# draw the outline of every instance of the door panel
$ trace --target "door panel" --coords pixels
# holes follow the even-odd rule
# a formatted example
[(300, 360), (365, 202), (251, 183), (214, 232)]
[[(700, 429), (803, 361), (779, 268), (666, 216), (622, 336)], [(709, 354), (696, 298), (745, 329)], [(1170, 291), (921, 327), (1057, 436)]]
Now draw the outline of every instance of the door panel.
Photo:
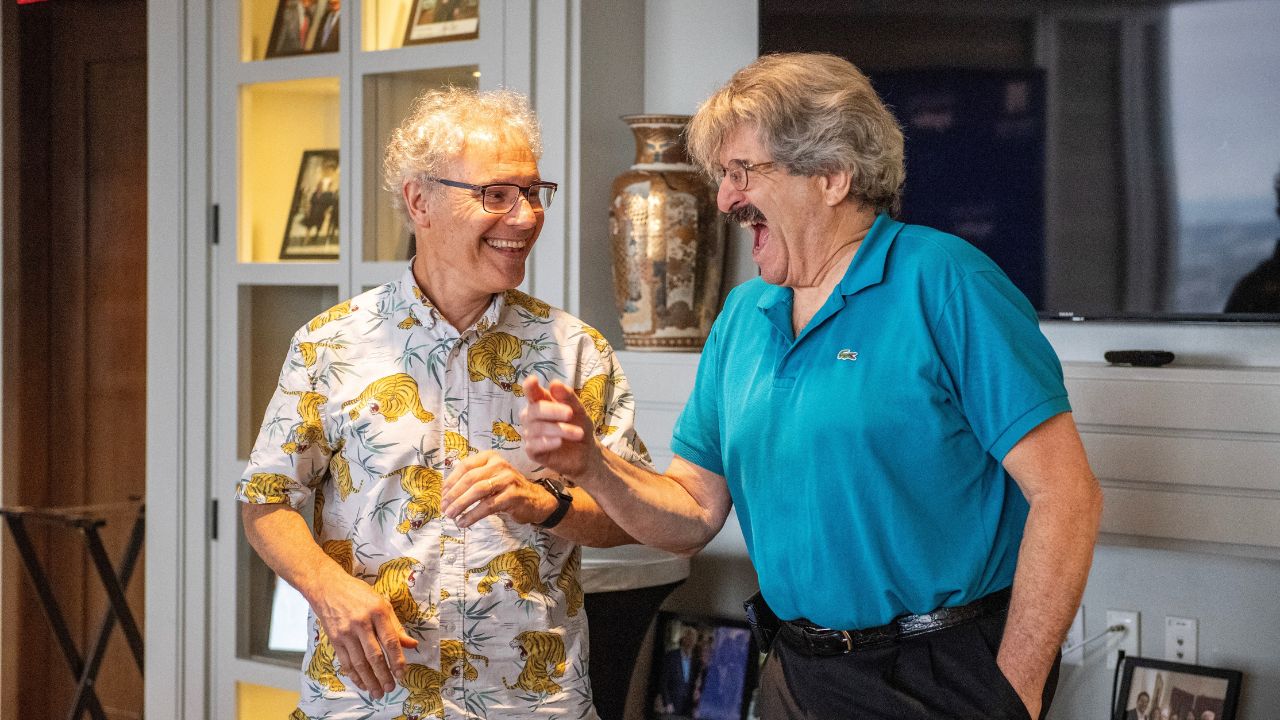
[[(19, 102), (20, 208), (19, 233), (5, 253), (16, 273), (6, 278), (5, 327), (6, 347), (22, 349), (6, 359), (6, 388), (19, 407), (7, 409), (5, 435), (19, 441), (6, 455), (6, 501), (47, 507), (118, 501), (144, 492), (146, 277), (146, 9), (144, 0), (61, 0), (20, 7), (16, 24), (5, 24), (6, 42), (19, 42), (19, 74), (24, 92)], [(17, 687), (14, 718), (60, 718), (66, 715), (75, 685), (20, 566), (6, 558), (4, 582), (18, 584), (18, 620), (5, 635)], [(76, 643), (85, 654), (107, 606), (104, 592), (77, 532), (67, 528), (41, 528), (34, 533)], [(140, 717), (143, 682), (117, 624), (98, 678), (96, 689), (109, 718)], [(102, 534), (112, 561), (117, 564), (133, 520), (127, 513), (111, 517)], [(128, 592), (131, 609), (142, 624), (144, 569), (139, 564)]]

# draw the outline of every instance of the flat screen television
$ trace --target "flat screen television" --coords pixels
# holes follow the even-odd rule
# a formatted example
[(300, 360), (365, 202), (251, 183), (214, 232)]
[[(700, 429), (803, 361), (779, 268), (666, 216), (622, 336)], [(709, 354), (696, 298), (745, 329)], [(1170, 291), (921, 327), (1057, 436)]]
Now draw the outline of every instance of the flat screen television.
[(1280, 67), (1280, 3), (1276, 0), (1188, 0), (1184, 2), (1011, 2), (973, 3), (760, 0), (760, 52), (823, 51), (846, 57), (865, 71), (898, 118), (907, 136), (903, 220), (933, 226), (962, 236), (991, 256), (1032, 301), (1042, 318), (1280, 322), (1280, 84), (1274, 78)]

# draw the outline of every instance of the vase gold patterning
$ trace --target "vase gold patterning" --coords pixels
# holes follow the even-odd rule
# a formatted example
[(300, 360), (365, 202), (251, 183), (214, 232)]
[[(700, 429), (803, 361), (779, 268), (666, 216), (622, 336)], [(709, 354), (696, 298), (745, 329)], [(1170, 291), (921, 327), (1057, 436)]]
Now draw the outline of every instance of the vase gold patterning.
[(697, 350), (702, 347), (720, 305), (724, 260), (725, 226), (716, 209), (715, 188), (688, 160), (682, 134), (689, 117), (677, 115), (635, 115), (622, 117), (635, 134), (636, 162), (613, 182), (609, 229), (612, 238), (614, 290), (626, 347), (633, 350)]

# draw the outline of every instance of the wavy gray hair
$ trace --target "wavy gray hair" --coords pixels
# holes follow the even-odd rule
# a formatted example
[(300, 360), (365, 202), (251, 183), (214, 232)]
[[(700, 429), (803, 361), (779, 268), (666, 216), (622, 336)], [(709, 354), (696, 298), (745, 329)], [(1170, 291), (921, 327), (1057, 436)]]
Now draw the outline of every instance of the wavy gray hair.
[(393, 207), (400, 212), (407, 225), (413, 227), (402, 194), (403, 183), (413, 180), (424, 182), (427, 177), (437, 176), (462, 154), (469, 139), (478, 131), (488, 130), (505, 142), (519, 142), (527, 144), (535, 159), (540, 159), (542, 148), (538, 121), (526, 97), (514, 91), (502, 90), (480, 92), (467, 88), (448, 87), (426, 91), (415, 100), (409, 115), (392, 134), (386, 148), (383, 163), (384, 186), (391, 192)]
[(691, 158), (709, 174), (718, 169), (718, 154), (728, 135), (740, 126), (754, 126), (772, 157), (794, 175), (812, 176), (842, 170), (852, 173), (850, 197), (892, 214), (899, 213), (905, 173), (903, 157), (904, 140), (900, 126), (873, 89), (868, 78), (849, 61), (826, 53), (782, 53), (763, 56), (738, 72), (699, 107), (686, 132)]

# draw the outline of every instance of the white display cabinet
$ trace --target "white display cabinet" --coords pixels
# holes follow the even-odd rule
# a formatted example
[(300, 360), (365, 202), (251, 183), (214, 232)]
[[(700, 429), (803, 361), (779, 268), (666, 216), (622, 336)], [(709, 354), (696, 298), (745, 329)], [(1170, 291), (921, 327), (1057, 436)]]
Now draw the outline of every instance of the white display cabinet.
[[(398, 276), (410, 255), (410, 236), (388, 204), (380, 173), (383, 146), (420, 91), (444, 85), (514, 89), (530, 95), (543, 125), (542, 177), (559, 182), (562, 190), (547, 218), (522, 289), (606, 326), (614, 315), (606, 271), (608, 181), (631, 162), (632, 140), (619, 116), (643, 110), (644, 3), (592, 3), (581, 0), (477, 0), (478, 19), (444, 28), (463, 37), (415, 43), (409, 19), (430, 4), (412, 0), (341, 0), (335, 48), (295, 54), (275, 26), (282, 0), (154, 0), (150, 13), (150, 229), (152, 241), (150, 281), (148, 498), (155, 518), (148, 528), (149, 549), (174, 548), (148, 564), (148, 675), (147, 714), (231, 718), (271, 715), (298, 690), (301, 653), (287, 648), (270, 616), (279, 583), (244, 540), (232, 488), (244, 467), (294, 330), (335, 303)], [(328, 0), (318, 0), (314, 23), (296, 42), (316, 46)]]

